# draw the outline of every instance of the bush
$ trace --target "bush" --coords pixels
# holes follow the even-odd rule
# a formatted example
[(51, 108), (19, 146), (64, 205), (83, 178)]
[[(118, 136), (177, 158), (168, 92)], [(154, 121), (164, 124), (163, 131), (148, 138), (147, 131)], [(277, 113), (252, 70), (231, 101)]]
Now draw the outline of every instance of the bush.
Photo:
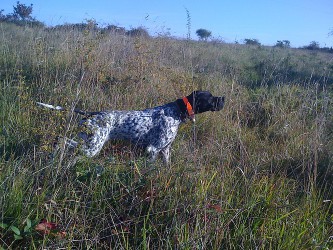
[(247, 45), (254, 45), (259, 46), (262, 44), (257, 40), (259, 39), (244, 39), (244, 43)]
[(149, 37), (149, 33), (148, 33), (147, 29), (146, 29), (143, 27), (137, 27), (139, 28), (134, 28), (126, 32), (126, 35), (133, 37), (144, 37), (148, 38)]
[(196, 30), (196, 33), (199, 38), (199, 39), (204, 40), (206, 41), (210, 36), (211, 38), (211, 31), (209, 31), (205, 29), (200, 29)]

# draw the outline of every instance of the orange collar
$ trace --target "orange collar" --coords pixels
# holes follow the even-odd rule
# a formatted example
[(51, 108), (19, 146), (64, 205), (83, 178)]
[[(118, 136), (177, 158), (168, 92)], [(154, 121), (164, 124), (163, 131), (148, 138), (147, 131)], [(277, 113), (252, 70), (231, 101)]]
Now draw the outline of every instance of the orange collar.
[(195, 121), (195, 114), (191, 105), (186, 96), (185, 96), (182, 98), (187, 110), (189, 116), (192, 121)]

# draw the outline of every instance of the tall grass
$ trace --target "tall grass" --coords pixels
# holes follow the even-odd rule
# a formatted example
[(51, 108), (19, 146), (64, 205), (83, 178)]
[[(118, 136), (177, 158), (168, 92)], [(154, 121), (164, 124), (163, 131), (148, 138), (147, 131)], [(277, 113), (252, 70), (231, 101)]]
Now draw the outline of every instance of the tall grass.
[[(111, 33), (102, 33), (88, 29), (82, 32), (74, 29), (54, 30), (23, 28), (8, 24), (0, 24), (1, 133), (0, 196), (0, 248), (54, 249), (58, 248), (79, 249), (246, 249), (329, 249), (333, 247), (332, 183), (332, 59), (329, 54), (315, 53), (297, 50), (175, 40), (169, 37), (132, 37)], [(152, 166), (147, 163), (144, 155), (120, 141), (108, 144), (99, 156), (92, 159), (82, 159), (74, 164), (74, 156), (65, 150), (52, 156), (54, 139), (57, 135), (75, 137), (75, 124), (79, 118), (68, 112), (58, 113), (36, 108), (35, 101), (59, 104), (71, 110), (74, 106), (89, 110), (118, 109), (141, 109), (169, 102), (191, 92), (193, 88), (209, 90), (216, 95), (226, 95), (226, 105), (222, 112), (202, 114), (194, 125), (189, 123), (182, 126), (173, 145), (171, 167), (166, 167), (159, 161)], [(32, 226), (29, 230), (30, 221), (34, 226), (43, 218), (59, 224), (59, 230), (66, 232), (66, 237), (58, 237), (54, 234), (41, 234)]]

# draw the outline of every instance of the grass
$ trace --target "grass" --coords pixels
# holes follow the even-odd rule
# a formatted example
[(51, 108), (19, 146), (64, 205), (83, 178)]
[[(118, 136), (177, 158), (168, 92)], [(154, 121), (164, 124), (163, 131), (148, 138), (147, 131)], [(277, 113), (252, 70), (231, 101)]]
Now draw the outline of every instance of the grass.
[[(75, 249), (327, 249), (333, 248), (332, 170), (332, 54), (300, 50), (175, 40), (169, 37), (132, 37), (89, 30), (50, 30), (20, 27), (0, 22), (0, 78), (1, 84), (0, 107), (0, 186), (0, 248), (54, 249), (58, 248)], [(75, 106), (87, 110), (118, 109), (141, 109), (169, 102), (190, 92), (194, 89), (206, 89), (217, 95), (226, 95), (226, 105), (222, 112), (201, 114), (194, 125), (189, 123), (182, 125), (173, 146), (171, 167), (166, 168), (160, 160), (152, 166), (147, 164), (145, 156), (128, 145), (121, 142), (109, 143), (99, 156), (92, 159), (82, 159), (73, 166), (73, 155), (65, 151), (52, 157), (52, 146), (56, 135), (74, 137), (76, 132), (75, 125), (79, 118), (69, 112), (54, 112), (41, 109), (35, 105), (35, 101), (57, 104), (70, 108)], [(58, 230), (66, 232), (65, 238), (55, 234), (42, 234), (34, 228), (43, 219), (57, 223)]]

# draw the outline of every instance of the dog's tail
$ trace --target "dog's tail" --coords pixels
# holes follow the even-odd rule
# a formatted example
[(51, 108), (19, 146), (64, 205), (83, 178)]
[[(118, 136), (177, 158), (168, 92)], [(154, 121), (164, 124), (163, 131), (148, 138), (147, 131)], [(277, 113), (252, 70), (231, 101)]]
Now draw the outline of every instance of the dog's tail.
[[(67, 110), (66, 109), (60, 106), (55, 106), (50, 104), (46, 104), (41, 102), (37, 102), (36, 101), (37, 105), (47, 108), (55, 110), (63, 111)], [(74, 109), (74, 112), (77, 113), (81, 114), (82, 115), (90, 115), (96, 112), (89, 112), (83, 111), (79, 109)]]
[(63, 107), (59, 106), (54, 106), (50, 104), (46, 104), (41, 102), (37, 102), (36, 101), (37, 105), (45, 107), (50, 109), (59, 110), (65, 110)]

